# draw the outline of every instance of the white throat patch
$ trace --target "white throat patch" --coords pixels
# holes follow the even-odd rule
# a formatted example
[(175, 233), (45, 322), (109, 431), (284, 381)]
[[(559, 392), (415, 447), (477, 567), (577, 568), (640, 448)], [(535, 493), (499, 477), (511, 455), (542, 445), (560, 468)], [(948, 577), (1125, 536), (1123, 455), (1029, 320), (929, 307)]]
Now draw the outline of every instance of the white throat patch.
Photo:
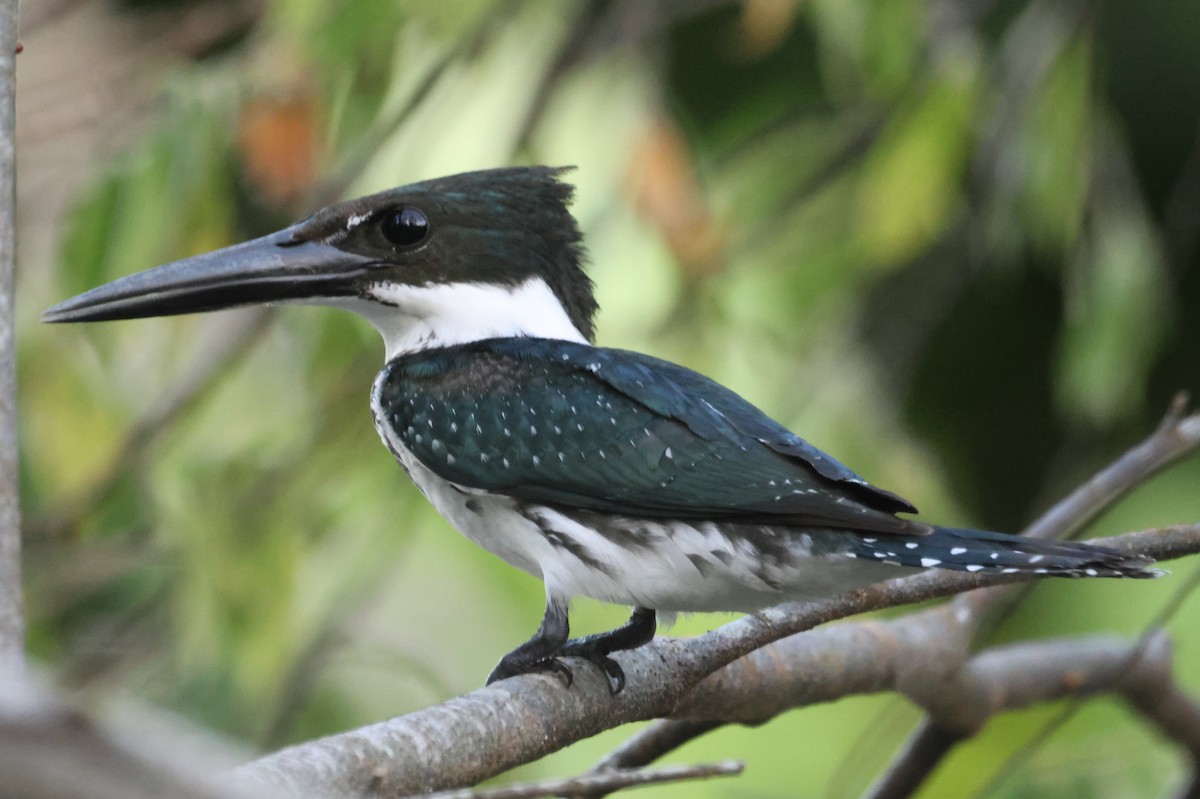
[(375, 283), (367, 290), (374, 301), (356, 298), (331, 299), (323, 303), (353, 311), (368, 320), (383, 336), (388, 361), (401, 354), (434, 347), (449, 346), (492, 338), (519, 336), (586, 342), (585, 338), (572, 323), (559, 300), (542, 278), (532, 277), (517, 286), (507, 287), (484, 283), (408, 285), (386, 282)]

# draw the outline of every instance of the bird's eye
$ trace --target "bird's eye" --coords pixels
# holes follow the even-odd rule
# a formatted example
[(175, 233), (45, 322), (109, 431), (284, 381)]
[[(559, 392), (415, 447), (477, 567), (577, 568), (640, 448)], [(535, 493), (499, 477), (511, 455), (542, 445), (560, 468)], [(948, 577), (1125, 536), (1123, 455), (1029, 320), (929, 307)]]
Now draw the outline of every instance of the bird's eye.
[(395, 246), (406, 247), (418, 244), (427, 237), (429, 230), (429, 222), (424, 213), (418, 209), (411, 207), (404, 207), (389, 212), (384, 215), (381, 222), (381, 231), (385, 238)]

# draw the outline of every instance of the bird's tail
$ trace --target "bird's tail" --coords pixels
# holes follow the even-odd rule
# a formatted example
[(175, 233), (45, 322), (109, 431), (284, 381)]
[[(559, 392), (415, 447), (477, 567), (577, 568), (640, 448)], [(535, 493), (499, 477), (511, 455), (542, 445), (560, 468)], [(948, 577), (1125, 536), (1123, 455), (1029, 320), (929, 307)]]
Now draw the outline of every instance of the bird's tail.
[(1023, 573), (1069, 577), (1116, 577), (1149, 578), (1163, 576), (1163, 571), (1147, 567), (1153, 563), (1152, 559), (1098, 546), (1074, 542), (1054, 542), (976, 530), (935, 526), (930, 534), (922, 536), (896, 536), (860, 537), (853, 553), (855, 557), (897, 565), (926, 568), (939, 568), (982, 573)]

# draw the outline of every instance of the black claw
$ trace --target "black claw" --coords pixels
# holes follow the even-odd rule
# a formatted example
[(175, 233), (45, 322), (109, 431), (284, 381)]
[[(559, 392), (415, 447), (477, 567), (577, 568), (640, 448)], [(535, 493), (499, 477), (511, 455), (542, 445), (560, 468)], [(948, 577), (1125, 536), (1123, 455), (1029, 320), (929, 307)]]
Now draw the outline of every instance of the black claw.
[(564, 649), (564, 655), (577, 657), (593, 664), (605, 674), (609, 685), (610, 693), (615, 696), (624, 688), (626, 680), (623, 668), (601, 647), (596, 646), (595, 640), (580, 639), (573, 641), (569, 641)]
[(545, 615), (537, 633), (527, 642), (503, 657), (487, 678), (486, 684), (490, 685), (497, 681), (522, 674), (540, 672), (551, 672), (562, 678), (567, 688), (573, 684), (573, 675), (570, 669), (558, 659), (569, 634), (567, 615), (565, 607), (548, 603)]
[(626, 680), (623, 668), (613, 659), (603, 652), (588, 648), (577, 647), (563, 654), (581, 658), (593, 664), (605, 674), (609, 685), (610, 693), (616, 696), (625, 686)]
[(571, 669), (559, 659), (553, 658), (548, 662), (547, 667), (550, 671), (563, 678), (565, 688), (569, 689), (573, 684), (573, 673)]
[(557, 658), (547, 658), (527, 663), (514, 662), (506, 656), (491, 672), (486, 681), (486, 685), (508, 678), (531, 673), (551, 673), (562, 679), (566, 688), (570, 688), (573, 683), (573, 673), (569, 667)]
[(656, 621), (654, 610), (637, 607), (626, 624), (616, 630), (605, 633), (567, 641), (562, 650), (563, 655), (580, 657), (594, 664), (606, 675), (612, 696), (619, 693), (625, 688), (626, 678), (622, 667), (610, 656), (612, 652), (637, 648), (652, 639), (655, 631)]
[(610, 693), (614, 696), (618, 694), (624, 689), (626, 681), (625, 675), (621, 666), (615, 660), (606, 657), (598, 664), (604, 672), (609, 682)]
[(489, 674), (484, 685), (491, 685), (496, 682), (516, 675), (505, 667), (504, 661), (501, 661)]

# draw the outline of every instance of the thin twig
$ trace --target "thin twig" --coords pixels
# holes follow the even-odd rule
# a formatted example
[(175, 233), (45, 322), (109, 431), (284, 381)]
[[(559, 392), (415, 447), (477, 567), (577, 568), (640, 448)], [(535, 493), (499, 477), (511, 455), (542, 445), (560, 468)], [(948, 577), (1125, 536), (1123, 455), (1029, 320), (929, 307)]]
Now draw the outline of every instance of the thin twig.
[[(1189, 396), (1182, 392), (1176, 395), (1162, 421), (1152, 434), (1125, 452), (1115, 461), (1085, 482), (1048, 510), (1024, 531), (1025, 536), (1041, 539), (1058, 539), (1070, 537), (1112, 507), (1117, 501), (1157, 472), (1200, 447), (1200, 413), (1185, 416)], [(986, 634), (1021, 600), (1029, 586), (999, 588), (956, 597), (953, 611), (972, 615), (976, 639)]]
[(597, 24), (605, 11), (611, 9), (610, 5), (602, 0), (590, 0), (579, 4), (575, 17), (566, 30), (552, 59), (540, 79), (518, 129), (513, 150), (519, 152), (528, 147), (530, 138), (545, 111), (554, 90), (558, 84), (580, 61), (587, 49), (588, 39), (595, 35)]
[(643, 764), (651, 762), (715, 728), (723, 726), (724, 722), (712, 720), (699, 721), (662, 719), (652, 723), (607, 755), (593, 767), (593, 772), (598, 772), (636, 768)]
[(1041, 539), (1065, 538), (1085, 526), (1110, 508), (1122, 497), (1166, 466), (1200, 447), (1200, 413), (1186, 415), (1189, 399), (1187, 392), (1179, 392), (1173, 399), (1166, 413), (1153, 433), (1121, 455), (1118, 459), (1092, 477), (1047, 511), (1025, 530), (1024, 535)]
[(926, 718), (915, 734), (906, 743), (905, 748), (897, 758), (893, 767), (886, 771), (865, 794), (872, 799), (897, 799), (910, 796), (939, 762), (965, 737), (962, 732), (944, 727)]
[(18, 477), (18, 447), (16, 419), (16, 403), (13, 276), (15, 259), (15, 64), (17, 37), (17, 0), (1, 0), (0, 5), (0, 669), (10, 673), (19, 673), (24, 664), (24, 625), (21, 586), (21, 538)]
[(596, 796), (627, 788), (672, 782), (740, 775), (744, 769), (744, 763), (730, 760), (711, 764), (672, 766), (651, 770), (592, 772), (571, 778), (547, 780), (486, 789), (462, 789), (422, 795), (422, 799), (536, 799), (549, 796)]

